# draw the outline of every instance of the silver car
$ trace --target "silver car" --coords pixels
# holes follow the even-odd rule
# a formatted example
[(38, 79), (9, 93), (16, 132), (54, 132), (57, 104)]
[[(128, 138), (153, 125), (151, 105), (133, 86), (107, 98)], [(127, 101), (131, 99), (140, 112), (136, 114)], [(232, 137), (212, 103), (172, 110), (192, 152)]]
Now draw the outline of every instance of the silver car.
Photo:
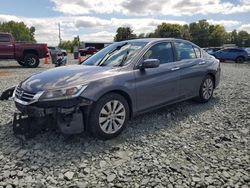
[(218, 60), (204, 51), (196, 45), (188, 41), (177, 39), (140, 39), (125, 41), (114, 43), (100, 51), (86, 60), (80, 65), (69, 66), (51, 69), (34, 75), (23, 81), (17, 86), (4, 92), (1, 98), (5, 99), (12, 94), (16, 105), (21, 113), (15, 114), (13, 124), (14, 134), (23, 134), (27, 137), (32, 137), (45, 128), (56, 128), (66, 134), (75, 134), (84, 131), (89, 131), (95, 136), (102, 139), (110, 139), (115, 137), (120, 134), (125, 127), (127, 121), (132, 117), (147, 111), (171, 104), (189, 99), (194, 98), (203, 103), (210, 100), (220, 80), (220, 65)]

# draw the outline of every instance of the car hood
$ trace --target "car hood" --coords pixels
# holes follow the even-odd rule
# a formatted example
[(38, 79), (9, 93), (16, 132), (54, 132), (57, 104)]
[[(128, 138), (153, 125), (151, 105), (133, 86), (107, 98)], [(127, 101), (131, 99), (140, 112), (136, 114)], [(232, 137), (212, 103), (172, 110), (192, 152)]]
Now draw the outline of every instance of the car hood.
[(87, 84), (91, 81), (98, 79), (103, 79), (101, 78), (112, 76), (118, 70), (111, 67), (88, 66), (80, 65), (73, 65), (69, 66), (65, 66), (52, 69), (36, 74), (28, 78), (21, 83), (21, 88), (25, 90), (33, 93), (37, 93), (38, 91), (42, 91), (54, 89), (66, 88), (74, 86), (82, 85)]

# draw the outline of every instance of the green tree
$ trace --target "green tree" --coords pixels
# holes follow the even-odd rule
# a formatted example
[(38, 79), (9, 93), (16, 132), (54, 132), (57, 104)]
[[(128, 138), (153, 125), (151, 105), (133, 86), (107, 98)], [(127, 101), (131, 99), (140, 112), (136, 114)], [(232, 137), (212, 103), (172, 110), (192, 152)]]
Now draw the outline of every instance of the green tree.
[(59, 48), (64, 49), (70, 52), (72, 52), (73, 48), (73, 42), (69, 40), (65, 41), (62, 41), (58, 46)]
[(115, 35), (114, 41), (121, 41), (125, 40), (134, 39), (137, 37), (135, 36), (137, 35), (133, 34), (133, 30), (129, 27), (119, 27), (116, 32), (116, 37)]
[(35, 27), (30, 27), (30, 28), (22, 22), (18, 22), (11, 21), (7, 22), (4, 22), (0, 23), (0, 32), (8, 32), (12, 34), (16, 41), (21, 41), (36, 42), (34, 35), (35, 33)]
[(250, 34), (247, 33), (249, 32), (243, 31), (239, 31), (238, 34), (236, 44), (241, 47), (245, 47), (250, 46)]
[(78, 46), (79, 48), (80, 43), (80, 39), (78, 35), (77, 37), (73, 37), (75, 38), (71, 41), (70, 40), (64, 41), (62, 41), (58, 46), (59, 48), (67, 50), (67, 51), (72, 53), (73, 51), (74, 46)]
[(218, 47), (216, 46), (221, 46), (229, 41), (229, 36), (227, 32), (226, 32), (224, 27), (221, 25), (210, 25), (209, 30), (209, 46)]
[(238, 34), (236, 30), (233, 30), (230, 34), (230, 41), (232, 44), (236, 44), (237, 42)]
[(171, 37), (180, 38), (182, 37), (182, 33), (183, 27), (181, 25), (177, 24), (162, 23), (161, 25), (158, 25), (154, 33), (154, 36), (158, 38), (164, 38)]
[(191, 41), (198, 45), (202, 47), (207, 47), (209, 44), (209, 33), (210, 35), (209, 27), (210, 27), (209, 23), (205, 20), (199, 20), (198, 23), (194, 22), (195, 23), (190, 23), (189, 28), (191, 39)]
[(186, 23), (184, 26), (183, 24), (182, 31), (182, 38), (188, 40), (192, 39), (191, 38), (190, 31), (189, 32), (189, 27)]

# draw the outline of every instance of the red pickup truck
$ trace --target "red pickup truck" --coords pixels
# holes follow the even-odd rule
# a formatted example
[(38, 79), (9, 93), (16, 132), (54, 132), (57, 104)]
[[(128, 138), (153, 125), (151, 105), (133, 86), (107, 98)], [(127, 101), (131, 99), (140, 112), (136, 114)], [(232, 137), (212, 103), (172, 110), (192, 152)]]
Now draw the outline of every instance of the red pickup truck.
[(28, 43), (24, 42), (15, 42), (13, 36), (9, 33), (4, 33), (0, 32), (0, 60), (3, 59), (14, 59), (21, 65), (27, 67), (34, 68), (38, 66), (40, 62), (40, 58), (48, 57), (49, 55), (47, 44)]

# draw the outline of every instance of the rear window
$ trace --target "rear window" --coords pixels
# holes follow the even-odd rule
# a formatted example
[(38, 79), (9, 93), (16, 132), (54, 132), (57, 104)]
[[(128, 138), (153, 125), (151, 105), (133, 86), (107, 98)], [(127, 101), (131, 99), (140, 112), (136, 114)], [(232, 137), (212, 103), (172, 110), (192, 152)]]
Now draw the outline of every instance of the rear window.
[(175, 44), (177, 55), (177, 59), (178, 61), (186, 59), (193, 59), (197, 58), (196, 55), (196, 54), (192, 45), (187, 43), (181, 42), (175, 42)]
[(0, 42), (10, 42), (9, 36), (7, 35), (0, 35)]

